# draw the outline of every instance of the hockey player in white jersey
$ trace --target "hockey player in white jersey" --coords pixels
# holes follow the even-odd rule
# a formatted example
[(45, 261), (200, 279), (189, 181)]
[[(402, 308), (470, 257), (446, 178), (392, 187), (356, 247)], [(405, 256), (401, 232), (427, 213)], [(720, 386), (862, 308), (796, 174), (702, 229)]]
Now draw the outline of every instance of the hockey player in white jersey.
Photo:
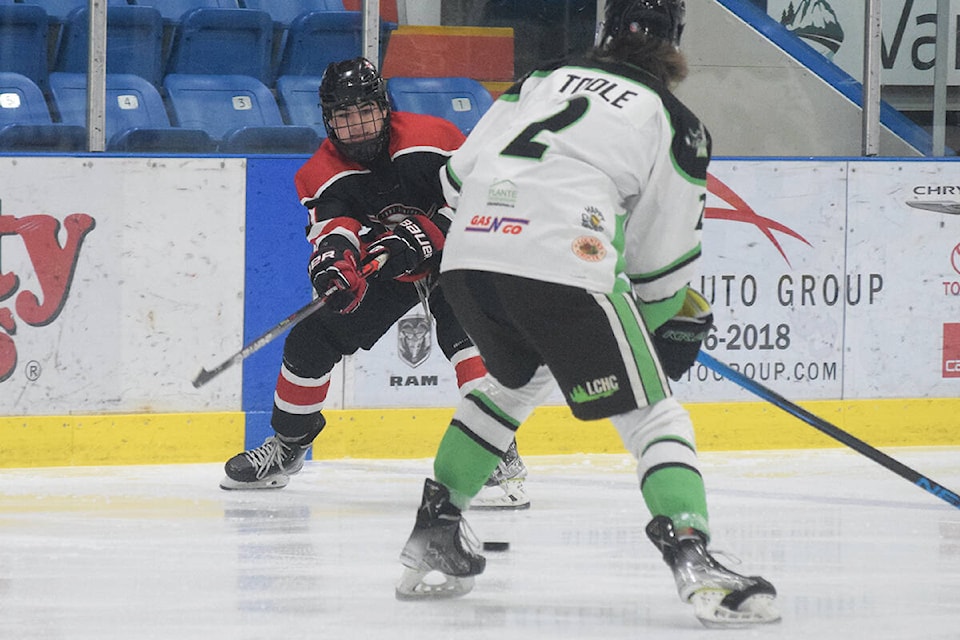
[(400, 556), (405, 569), (395, 593), (401, 599), (461, 596), (470, 591), (486, 563), (463, 536), (461, 511), (468, 507), (524, 421), (549, 392), (552, 375), (575, 416), (585, 421), (609, 417), (636, 461), (641, 493), (652, 518), (645, 530), (673, 572), (679, 594), (706, 626), (752, 625), (777, 621), (776, 590), (766, 579), (735, 574), (716, 561), (707, 550), (710, 534), (704, 483), (698, 468), (693, 426), (688, 413), (672, 395), (667, 377), (678, 379), (692, 365), (713, 320), (708, 302), (690, 287), (701, 252), (701, 231), (711, 144), (707, 129), (670, 91), (687, 73), (679, 45), (685, 14), (684, 0), (609, 0), (596, 45), (585, 57), (531, 72), (499, 98), (441, 172), (447, 201), (456, 209), (441, 267), (441, 287), (487, 364), (489, 380), (463, 398), (439, 446), (432, 479), (427, 479), (414, 528)]

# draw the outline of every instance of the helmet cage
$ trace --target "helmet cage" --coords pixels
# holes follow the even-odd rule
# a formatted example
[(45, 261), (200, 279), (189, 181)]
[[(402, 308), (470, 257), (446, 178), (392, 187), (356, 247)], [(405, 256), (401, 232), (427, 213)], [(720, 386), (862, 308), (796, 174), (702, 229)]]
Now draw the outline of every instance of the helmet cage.
[[(371, 62), (361, 57), (330, 64), (324, 72), (319, 89), (319, 95), (324, 125), (328, 137), (338, 150), (348, 158), (361, 164), (367, 164), (373, 161), (389, 146), (390, 107), (385, 81)], [(376, 104), (384, 114), (381, 130), (374, 138), (360, 142), (347, 142), (340, 139), (332, 122), (334, 113), (352, 106), (360, 106), (370, 103)]]

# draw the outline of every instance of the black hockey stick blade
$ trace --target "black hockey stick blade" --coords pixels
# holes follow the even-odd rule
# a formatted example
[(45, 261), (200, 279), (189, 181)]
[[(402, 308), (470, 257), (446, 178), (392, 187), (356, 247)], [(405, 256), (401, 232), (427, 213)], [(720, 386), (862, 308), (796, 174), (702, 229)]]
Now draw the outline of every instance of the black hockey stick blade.
[(907, 480), (915, 485), (955, 507), (960, 508), (960, 495), (907, 466), (836, 426), (788, 400), (779, 394), (709, 355), (701, 351), (696, 359), (703, 365), (748, 391), (764, 399), (808, 424)]
[[(331, 295), (337, 292), (337, 288), (333, 287), (320, 296), (302, 307), (269, 329), (264, 333), (214, 368), (209, 370), (202, 368), (200, 372), (194, 379), (192, 383), (194, 388), (199, 388), (222, 373), (268, 344), (281, 335), (289, 328), (298, 323), (324, 306)], [(386, 263), (388, 256), (382, 254), (362, 265), (361, 274), (365, 279), (374, 274)]]

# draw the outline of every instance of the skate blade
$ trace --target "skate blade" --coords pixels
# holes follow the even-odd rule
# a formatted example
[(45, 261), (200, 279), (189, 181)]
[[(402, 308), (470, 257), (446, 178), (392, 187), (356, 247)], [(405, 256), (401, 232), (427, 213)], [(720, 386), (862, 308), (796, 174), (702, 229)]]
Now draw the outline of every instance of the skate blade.
[(735, 611), (720, 604), (728, 592), (720, 590), (709, 590), (705, 589), (697, 592), (691, 596), (689, 601), (694, 607), (694, 612), (699, 621), (707, 628), (735, 628), (750, 627), (755, 625), (777, 623), (782, 619), (776, 603), (776, 597), (770, 594), (756, 594), (745, 599)]
[(290, 479), (288, 475), (278, 474), (265, 479), (252, 482), (240, 482), (232, 479), (227, 475), (220, 481), (220, 488), (224, 490), (259, 490), (280, 489), (288, 485)]
[(506, 497), (502, 500), (495, 499), (484, 501), (475, 501), (471, 503), (470, 510), (482, 511), (505, 510), (520, 510), (529, 509), (531, 505), (530, 501), (526, 500), (525, 502), (513, 501)]
[(427, 571), (405, 568), (402, 576), (395, 589), (395, 596), (397, 600), (408, 601), (434, 599), (446, 599), (460, 597), (472, 591), (475, 582), (473, 576), (459, 577), (446, 575), (438, 571)]

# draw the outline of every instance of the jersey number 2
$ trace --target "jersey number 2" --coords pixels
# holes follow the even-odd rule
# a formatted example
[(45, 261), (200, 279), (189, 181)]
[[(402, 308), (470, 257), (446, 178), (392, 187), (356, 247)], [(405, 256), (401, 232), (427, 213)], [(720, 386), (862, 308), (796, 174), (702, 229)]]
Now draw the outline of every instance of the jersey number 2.
[(528, 126), (500, 152), (504, 155), (535, 159), (541, 159), (547, 149), (547, 145), (533, 141), (534, 137), (543, 130), (558, 132), (579, 120), (587, 111), (589, 104), (587, 97), (580, 96), (571, 99), (563, 110), (545, 119), (533, 123)]

